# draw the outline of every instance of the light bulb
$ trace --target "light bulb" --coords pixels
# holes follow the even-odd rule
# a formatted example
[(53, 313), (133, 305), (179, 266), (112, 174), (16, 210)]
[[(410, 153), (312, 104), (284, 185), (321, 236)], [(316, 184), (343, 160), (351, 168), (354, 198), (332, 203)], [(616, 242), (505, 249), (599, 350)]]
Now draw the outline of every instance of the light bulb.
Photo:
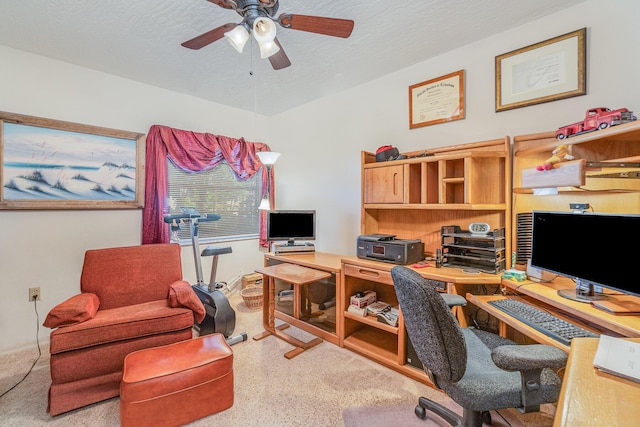
[(267, 58), (273, 55), (279, 51), (280, 51), (280, 47), (274, 42), (260, 42), (258, 43), (260, 50), (260, 54), (262, 59)]
[(242, 53), (243, 49), (249, 38), (249, 33), (247, 29), (242, 25), (238, 25), (232, 30), (224, 33), (225, 38), (228, 40), (232, 47), (234, 47), (238, 52)]
[(271, 19), (264, 17), (259, 17), (254, 20), (253, 26), (253, 30), (254, 38), (260, 43), (264, 43), (271, 42), (275, 39), (277, 30), (275, 24)]

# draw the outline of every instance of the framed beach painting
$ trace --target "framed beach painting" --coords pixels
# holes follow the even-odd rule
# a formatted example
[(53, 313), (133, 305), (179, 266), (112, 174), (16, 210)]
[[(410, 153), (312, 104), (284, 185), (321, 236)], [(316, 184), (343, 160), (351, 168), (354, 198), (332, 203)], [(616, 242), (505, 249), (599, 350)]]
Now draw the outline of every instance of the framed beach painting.
[(0, 191), (0, 209), (10, 210), (39, 209), (132, 209), (142, 208), (144, 203), (144, 151), (145, 135), (138, 133), (9, 113), (0, 112), (0, 180), (2, 184)]

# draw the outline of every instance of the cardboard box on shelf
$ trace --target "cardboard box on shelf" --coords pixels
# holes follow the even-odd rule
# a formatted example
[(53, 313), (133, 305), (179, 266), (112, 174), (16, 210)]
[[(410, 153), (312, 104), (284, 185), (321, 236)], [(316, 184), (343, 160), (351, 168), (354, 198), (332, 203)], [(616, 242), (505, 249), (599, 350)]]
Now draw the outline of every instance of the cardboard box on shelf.
[[(376, 302), (376, 292), (371, 290), (366, 290), (363, 292), (355, 295), (351, 295), (350, 304), (355, 306), (358, 308), (364, 308), (373, 303)], [(362, 296), (357, 296), (360, 294)]]
[(241, 280), (242, 284), (242, 289), (249, 287), (261, 286), (263, 278), (262, 274), (258, 273), (250, 273), (252, 274), (243, 275)]

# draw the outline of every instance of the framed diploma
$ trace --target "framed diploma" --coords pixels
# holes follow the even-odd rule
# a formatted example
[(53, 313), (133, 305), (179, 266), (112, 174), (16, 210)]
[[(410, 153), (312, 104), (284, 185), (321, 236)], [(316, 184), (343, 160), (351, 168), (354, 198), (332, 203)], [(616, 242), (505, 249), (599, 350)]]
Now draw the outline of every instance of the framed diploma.
[(542, 42), (500, 55), (495, 57), (496, 81), (495, 85), (496, 93), (496, 112), (538, 104), (586, 94), (586, 27)]
[(456, 120), (463, 119), (465, 114), (464, 105), (464, 70), (460, 70), (443, 76), (416, 84), (409, 87), (409, 107), (410, 129)]

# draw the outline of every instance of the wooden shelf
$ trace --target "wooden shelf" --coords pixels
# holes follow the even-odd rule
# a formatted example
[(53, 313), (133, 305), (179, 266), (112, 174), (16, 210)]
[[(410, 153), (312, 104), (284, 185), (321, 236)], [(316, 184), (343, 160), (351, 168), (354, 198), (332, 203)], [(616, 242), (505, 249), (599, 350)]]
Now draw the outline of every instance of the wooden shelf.
[(364, 209), (387, 209), (385, 210), (394, 209), (402, 209), (409, 210), (407, 209), (428, 210), (490, 210), (503, 211), (507, 209), (507, 204), (463, 204), (449, 203), (447, 204), (363, 204)]
[(378, 321), (376, 317), (368, 315), (366, 316), (359, 316), (355, 314), (345, 311), (344, 313), (344, 317), (370, 326), (379, 329), (389, 332), (396, 335), (398, 334), (398, 328)]
[(386, 365), (398, 365), (397, 359), (398, 345), (395, 337), (375, 328), (368, 328), (363, 328), (344, 338), (344, 346), (361, 354), (375, 361), (382, 362)]
[(514, 157), (524, 157), (529, 156), (535, 153), (546, 152), (550, 152), (560, 144), (564, 144), (570, 146), (586, 144), (593, 142), (602, 143), (623, 144), (640, 140), (640, 121), (637, 120), (632, 122), (610, 127), (603, 130), (598, 130), (584, 134), (575, 136), (559, 141), (554, 136), (556, 132), (548, 132), (521, 136), (516, 138), (519, 142), (517, 151), (514, 148)]
[[(434, 258), (437, 250), (442, 248), (441, 231), (443, 226), (458, 225), (466, 230), (472, 222), (486, 222), (494, 229), (511, 229), (511, 141), (509, 137), (498, 139), (404, 153), (407, 159), (376, 163), (375, 154), (363, 151), (361, 155), (362, 200), (361, 221), (361, 234), (393, 234), (399, 239), (415, 239), (423, 242), (426, 256)], [(361, 317), (347, 311), (350, 296), (356, 292), (370, 289), (377, 292), (378, 299), (397, 306), (397, 300), (390, 275), (391, 264), (346, 257), (343, 261), (342, 276), (343, 291), (341, 313), (343, 321), (340, 333), (345, 347), (427, 385), (432, 385), (425, 373), (406, 363), (406, 337), (402, 315), (396, 328), (378, 321), (375, 317)], [(427, 268), (420, 269), (419, 273), (434, 280), (444, 281), (448, 292), (457, 293), (456, 283), (478, 286), (500, 283), (500, 274), (464, 275), (459, 268)], [(458, 319), (463, 326), (468, 323), (463, 310), (455, 310)], [(510, 239), (505, 237), (505, 247), (510, 248)]]
[[(559, 141), (554, 138), (554, 132), (548, 132), (514, 137), (513, 154), (513, 171), (511, 249), (516, 252), (518, 245), (517, 239), (518, 235), (516, 216), (521, 213), (528, 213), (535, 210), (568, 211), (570, 203), (588, 203), (593, 211), (599, 212), (636, 214), (640, 212), (640, 167), (616, 167), (615, 163), (640, 163), (640, 120), (572, 137)], [(582, 183), (570, 185), (568, 181), (548, 181), (545, 186), (557, 188), (557, 195), (537, 196), (532, 189), (523, 184), (526, 180), (523, 174), (545, 161), (559, 144), (566, 144), (576, 160), (556, 165), (560, 168), (569, 167), (577, 162), (585, 164), (581, 171)], [(608, 162), (612, 163), (612, 167), (589, 167), (588, 163), (599, 163)], [(624, 173), (633, 175), (629, 178), (624, 177)], [(522, 257), (518, 257), (519, 263), (523, 262)], [(528, 236), (525, 230), (523, 239)]]

